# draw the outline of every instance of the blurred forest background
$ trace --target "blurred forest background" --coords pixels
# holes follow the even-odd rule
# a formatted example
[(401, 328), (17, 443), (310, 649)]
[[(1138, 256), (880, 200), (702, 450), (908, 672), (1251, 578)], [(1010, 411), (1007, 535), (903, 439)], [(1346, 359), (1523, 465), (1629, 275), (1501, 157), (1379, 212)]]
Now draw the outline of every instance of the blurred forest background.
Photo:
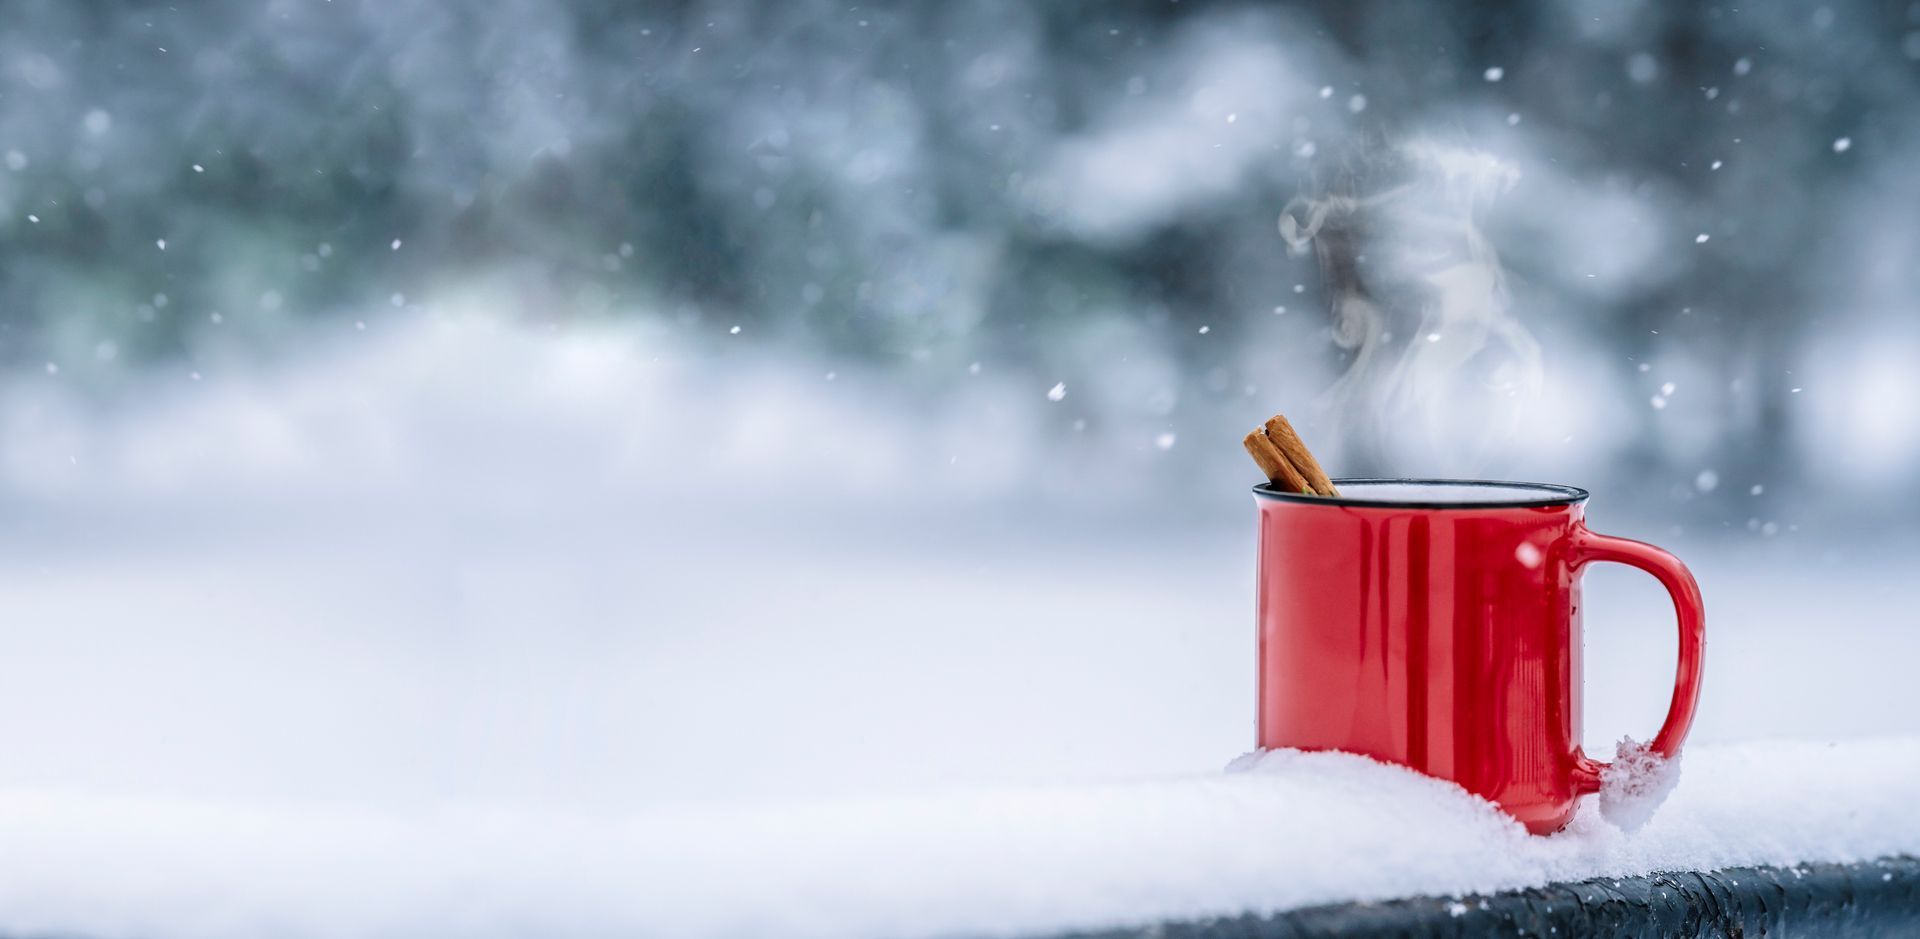
[[(1920, 472), (1920, 176), (1920, 3), (1872, 2), (1754, 4), (1393, 2), (834, 3), (331, 0), (168, 4), (74, 0), (9, 0), (0, 46), (0, 357), (17, 392), (11, 422), (32, 422), (18, 396), (56, 385), (71, 407), (108, 408), (153, 380), (198, 381), (233, 362), (292, 362), (322, 337), (479, 308), (540, 331), (622, 324), (716, 376), (766, 362), (801, 362), (824, 379), (859, 377), (875, 404), (912, 414), (973, 405), (970, 388), (996, 381), (1062, 487), (1095, 471), (1174, 493), (1250, 483), (1237, 435), (1276, 409), (1294, 412), (1340, 474), (1533, 476), (1618, 491), (1643, 512), (1720, 530), (1774, 533), (1812, 514), (1885, 518), (1884, 490)], [(1370, 289), (1386, 324), (1359, 347), (1334, 319), (1342, 287), (1310, 243), (1290, 252), (1281, 214), (1352, 190), (1356, 168), (1413, 151), (1486, 161), (1494, 184), (1453, 199), (1502, 320), (1435, 362), (1418, 345), (1442, 345), (1433, 300)], [(1369, 403), (1371, 432), (1340, 396), (1350, 369)], [(1474, 396), (1491, 386), (1517, 401), (1493, 416)], [(1438, 377), (1362, 369), (1370, 354)]]

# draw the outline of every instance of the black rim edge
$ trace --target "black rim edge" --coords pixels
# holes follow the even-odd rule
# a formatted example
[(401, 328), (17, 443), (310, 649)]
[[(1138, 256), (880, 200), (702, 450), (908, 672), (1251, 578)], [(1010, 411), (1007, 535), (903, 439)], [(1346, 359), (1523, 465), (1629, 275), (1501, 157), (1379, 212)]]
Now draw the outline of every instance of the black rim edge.
[(1455, 502), (1407, 501), (1360, 498), (1346, 496), (1328, 497), (1280, 491), (1267, 482), (1253, 487), (1255, 497), (1276, 501), (1347, 507), (1441, 510), (1454, 509), (1458, 510), (1557, 507), (1577, 504), (1589, 499), (1588, 491), (1575, 487), (1556, 484), (1517, 481), (1417, 478), (1342, 478), (1333, 480), (1336, 486), (1403, 485), (1469, 488), (1497, 488), (1530, 490), (1542, 493), (1541, 497), (1491, 501)]

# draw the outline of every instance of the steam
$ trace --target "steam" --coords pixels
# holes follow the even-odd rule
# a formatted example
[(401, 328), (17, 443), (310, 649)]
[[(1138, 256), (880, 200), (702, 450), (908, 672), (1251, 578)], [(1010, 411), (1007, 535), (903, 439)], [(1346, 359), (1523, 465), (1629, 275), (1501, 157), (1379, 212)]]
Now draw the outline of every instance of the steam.
[(1334, 343), (1352, 354), (1350, 365), (1329, 393), (1329, 404), (1346, 433), (1347, 464), (1372, 472), (1419, 474), (1478, 470), (1491, 449), (1512, 434), (1525, 406), (1540, 394), (1543, 378), (1538, 344), (1512, 312), (1502, 264), (1481, 223), (1490, 205), (1514, 187), (1520, 175), (1512, 165), (1481, 151), (1420, 140), (1372, 147), (1341, 166), (1319, 196), (1296, 198), (1281, 215), (1278, 228), (1294, 253), (1316, 252), (1331, 305)]

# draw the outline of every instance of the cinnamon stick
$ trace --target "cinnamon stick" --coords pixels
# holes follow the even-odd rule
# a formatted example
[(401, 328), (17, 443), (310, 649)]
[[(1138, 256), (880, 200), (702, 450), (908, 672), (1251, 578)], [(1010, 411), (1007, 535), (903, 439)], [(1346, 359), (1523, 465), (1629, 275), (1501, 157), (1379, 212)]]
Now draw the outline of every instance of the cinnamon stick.
[(1325, 496), (1338, 496), (1338, 491), (1284, 415), (1276, 415), (1268, 421), (1263, 429), (1268, 437), (1292, 465), (1306, 480), (1314, 494)]
[(1272, 484), (1287, 491), (1298, 493), (1311, 493), (1312, 489), (1307, 479), (1290, 463), (1282, 452), (1268, 436), (1264, 428), (1253, 430), (1244, 439), (1242, 443)]

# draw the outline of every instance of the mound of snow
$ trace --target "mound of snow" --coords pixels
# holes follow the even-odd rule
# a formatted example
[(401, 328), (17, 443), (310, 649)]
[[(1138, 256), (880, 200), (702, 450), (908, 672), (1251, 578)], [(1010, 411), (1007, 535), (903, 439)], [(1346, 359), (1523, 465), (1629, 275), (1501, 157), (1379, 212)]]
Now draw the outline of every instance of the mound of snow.
[(1680, 757), (1666, 758), (1630, 738), (1622, 738), (1617, 745), (1615, 758), (1602, 775), (1602, 787), (1598, 795), (1599, 809), (1603, 818), (1628, 832), (1637, 831), (1645, 826), (1678, 783), (1680, 774)]

